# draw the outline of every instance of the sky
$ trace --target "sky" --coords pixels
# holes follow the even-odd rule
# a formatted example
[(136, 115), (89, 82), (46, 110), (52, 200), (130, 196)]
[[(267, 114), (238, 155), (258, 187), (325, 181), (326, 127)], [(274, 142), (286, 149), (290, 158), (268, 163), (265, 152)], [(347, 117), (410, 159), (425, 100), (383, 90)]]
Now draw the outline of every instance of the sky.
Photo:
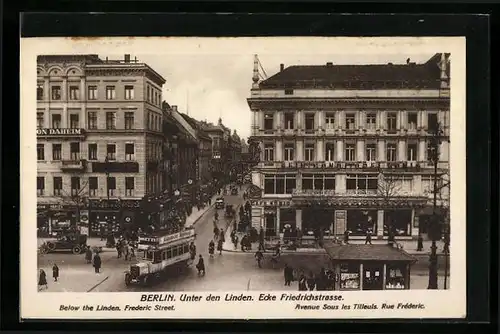
[[(246, 99), (250, 96), (253, 70), (253, 53), (231, 54), (197, 54), (193, 53), (152, 55), (142, 54), (135, 54), (130, 50), (131, 58), (137, 57), (138, 61), (146, 63), (167, 80), (163, 88), (163, 99), (171, 105), (177, 105), (180, 112), (187, 113), (193, 118), (214, 123), (221, 117), (224, 124), (231, 129), (235, 129), (241, 138), (246, 138), (250, 135), (251, 115)], [(362, 54), (351, 55), (341, 54), (312, 54), (302, 53), (272, 54), (268, 53), (258, 56), (264, 70), (269, 77), (277, 73), (282, 63), (287, 67), (293, 65), (321, 65), (330, 62), (337, 64), (369, 64), (384, 63), (405, 64), (407, 58), (416, 63), (425, 62), (435, 53), (419, 54), (387, 54), (379, 56)], [(123, 59), (125, 55), (99, 53), (100, 58)]]

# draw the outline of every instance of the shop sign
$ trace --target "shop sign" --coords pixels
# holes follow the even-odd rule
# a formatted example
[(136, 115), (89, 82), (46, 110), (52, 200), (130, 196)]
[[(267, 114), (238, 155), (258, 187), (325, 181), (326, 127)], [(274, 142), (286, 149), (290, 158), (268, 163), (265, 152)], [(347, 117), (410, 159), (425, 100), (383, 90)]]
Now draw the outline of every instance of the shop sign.
[(89, 211), (87, 210), (81, 210), (80, 213), (80, 222), (84, 223), (88, 223), (89, 217)]
[(104, 200), (100, 201), (91, 201), (90, 205), (92, 209), (104, 209), (117, 210), (123, 208), (139, 208), (140, 206), (140, 202), (136, 200), (120, 200), (122, 201), (114, 200)]
[(84, 129), (76, 128), (44, 128), (42, 129), (37, 129), (36, 132), (37, 136), (58, 136), (56, 137), (65, 136), (80, 136), (85, 134)]
[(196, 234), (195, 233), (194, 229), (189, 229), (191, 230), (188, 230), (172, 234), (159, 237), (140, 237), (139, 239), (139, 243), (151, 245), (162, 245), (168, 243), (169, 243), (182, 239), (194, 236)]

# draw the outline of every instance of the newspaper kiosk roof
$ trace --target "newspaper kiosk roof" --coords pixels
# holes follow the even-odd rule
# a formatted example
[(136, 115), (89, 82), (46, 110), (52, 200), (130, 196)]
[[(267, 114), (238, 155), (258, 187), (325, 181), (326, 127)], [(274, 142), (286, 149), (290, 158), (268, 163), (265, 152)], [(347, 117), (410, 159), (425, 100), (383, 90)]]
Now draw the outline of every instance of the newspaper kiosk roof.
[(325, 243), (324, 248), (331, 259), (334, 260), (373, 261), (383, 261), (390, 262), (394, 261), (407, 262), (415, 262), (416, 258), (404, 251), (388, 245), (365, 245), (361, 244), (341, 245), (330, 243)]

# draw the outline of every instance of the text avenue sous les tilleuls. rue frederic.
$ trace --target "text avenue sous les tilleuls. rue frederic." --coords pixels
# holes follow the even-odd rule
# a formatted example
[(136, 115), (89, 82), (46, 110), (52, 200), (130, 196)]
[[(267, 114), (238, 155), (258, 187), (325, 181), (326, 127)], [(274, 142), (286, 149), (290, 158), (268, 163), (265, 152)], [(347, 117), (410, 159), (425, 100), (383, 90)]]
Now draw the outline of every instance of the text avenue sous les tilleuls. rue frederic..
[[(199, 302), (203, 301), (208, 302), (251, 302), (255, 301), (262, 302), (336, 302), (344, 301), (341, 295), (306, 293), (295, 294), (289, 293), (276, 294), (266, 293), (259, 294), (257, 298), (251, 295), (227, 293), (223, 296), (214, 294), (210, 294), (205, 297), (201, 295), (183, 293), (179, 297), (179, 302)], [(298, 310), (390, 310), (404, 309), (406, 310), (415, 309), (425, 309), (424, 305), (420, 303), (407, 303), (401, 302), (393, 304), (388, 303), (374, 304), (358, 303), (350, 304), (325, 304), (321, 305), (313, 304), (308, 304), (304, 305), (297, 303), (294, 308)], [(126, 304), (123, 308), (115, 305), (99, 305), (95, 306), (87, 305), (80, 306), (68, 305), (60, 305), (60, 311), (147, 311), (175, 311), (175, 304), (158, 304), (152, 305), (144, 304), (130, 305)], [(174, 294), (142, 294), (139, 302), (153, 302), (157, 303), (176, 302), (177, 300)]]

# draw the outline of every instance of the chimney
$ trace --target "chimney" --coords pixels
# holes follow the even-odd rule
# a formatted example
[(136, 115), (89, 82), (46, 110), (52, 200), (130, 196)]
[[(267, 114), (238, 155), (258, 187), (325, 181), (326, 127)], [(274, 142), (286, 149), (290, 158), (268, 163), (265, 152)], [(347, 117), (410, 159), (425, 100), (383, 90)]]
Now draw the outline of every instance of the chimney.
[(137, 63), (137, 57), (135, 55), (134, 60), (134, 62)]
[(130, 54), (125, 54), (124, 59), (125, 62), (128, 63), (130, 62)]
[(106, 64), (108, 61), (108, 57), (106, 57)]
[(253, 71), (252, 82), (253, 80), (252, 88), (257, 89), (259, 88), (259, 83), (258, 85), (259, 79), (259, 63), (258, 56), (256, 53), (254, 56), (254, 62)]
[(407, 64), (409, 64), (411, 59), (409, 58), (407, 58), (406, 63)]
[(284, 64), (280, 64), (280, 71), (281, 73), (284, 69)]
[(177, 112), (178, 110), (177, 109), (177, 105), (172, 105), (171, 107), (173, 112)]
[(333, 65), (333, 63), (331, 62), (327, 62), (326, 65), (328, 67), (332, 67)]

